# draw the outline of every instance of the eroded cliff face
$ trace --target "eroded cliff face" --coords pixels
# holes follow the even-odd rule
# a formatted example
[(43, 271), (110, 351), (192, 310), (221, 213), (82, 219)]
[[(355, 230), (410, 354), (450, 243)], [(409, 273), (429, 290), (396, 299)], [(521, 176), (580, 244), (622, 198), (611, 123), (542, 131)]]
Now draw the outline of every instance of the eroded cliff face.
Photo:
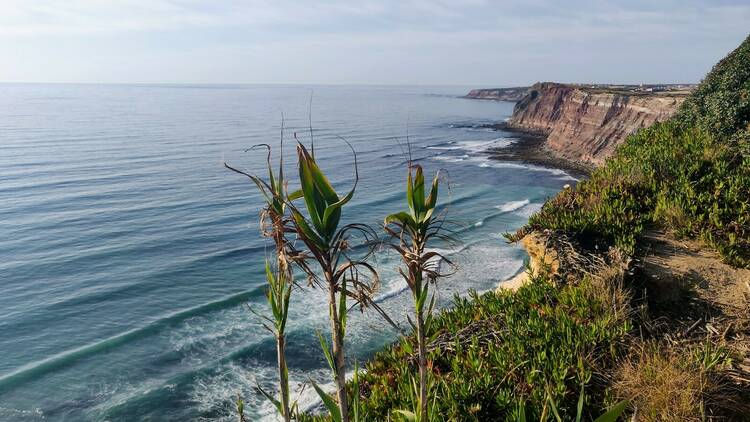
[(655, 122), (665, 120), (673, 115), (689, 91), (648, 92), (620, 91), (613, 89), (591, 89), (580, 86), (554, 83), (537, 83), (532, 87), (527, 95), (516, 104), (510, 124), (519, 128), (541, 132), (547, 135), (546, 147), (567, 159), (599, 165), (614, 152), (616, 147), (630, 134)]
[(531, 232), (521, 239), (520, 243), (526, 251), (529, 257), (529, 268), (530, 272), (524, 271), (511, 278), (500, 283), (497, 289), (499, 291), (505, 289), (516, 290), (528, 282), (530, 276), (535, 276), (547, 271), (551, 275), (557, 274), (560, 266), (560, 261), (557, 252), (552, 248), (548, 247), (547, 237), (541, 233)]

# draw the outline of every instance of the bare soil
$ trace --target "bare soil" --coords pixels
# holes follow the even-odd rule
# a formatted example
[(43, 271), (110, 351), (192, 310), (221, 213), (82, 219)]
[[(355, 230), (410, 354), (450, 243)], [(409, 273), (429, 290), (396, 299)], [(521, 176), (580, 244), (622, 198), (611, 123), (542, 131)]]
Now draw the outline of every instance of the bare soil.
[(656, 330), (661, 332), (675, 344), (709, 340), (726, 344), (738, 354), (735, 377), (738, 382), (750, 384), (750, 270), (737, 268), (722, 262), (718, 254), (696, 240), (682, 240), (662, 231), (650, 231), (644, 237), (641, 257), (636, 264), (636, 271), (641, 272), (651, 316), (655, 316)]

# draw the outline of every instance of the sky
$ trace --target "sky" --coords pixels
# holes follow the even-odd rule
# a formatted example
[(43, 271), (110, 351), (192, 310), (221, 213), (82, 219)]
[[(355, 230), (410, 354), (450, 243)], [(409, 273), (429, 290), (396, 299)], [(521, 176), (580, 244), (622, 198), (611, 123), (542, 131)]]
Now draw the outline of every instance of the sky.
[(0, 82), (166, 83), (351, 84), (467, 85), (481, 87), (527, 85), (537, 81), (596, 83), (698, 83), (711, 67), (750, 34), (750, 0), (695, 0), (526, 0), (510, 1), (456, 0), (309, 1), (259, 0), (0, 0)]

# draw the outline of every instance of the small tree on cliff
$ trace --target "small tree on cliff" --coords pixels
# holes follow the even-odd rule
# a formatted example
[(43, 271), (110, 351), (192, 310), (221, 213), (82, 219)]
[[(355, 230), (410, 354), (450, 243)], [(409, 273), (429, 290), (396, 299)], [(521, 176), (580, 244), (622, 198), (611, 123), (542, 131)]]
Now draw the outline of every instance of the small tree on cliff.
[[(266, 260), (266, 279), (268, 284), (267, 299), (274, 318), (260, 315), (265, 320), (264, 327), (275, 335), (277, 349), (277, 362), (280, 396), (278, 400), (258, 386), (259, 391), (273, 403), (286, 422), (290, 421), (296, 405), (290, 402), (289, 378), (286, 357), (286, 326), (288, 318), (288, 312), (293, 284), (293, 279), (290, 267), (290, 254), (293, 250), (285, 235), (293, 230), (290, 218), (287, 212), (287, 202), (301, 196), (301, 191), (287, 194), (287, 181), (284, 176), (283, 167), (283, 122), (282, 124), (282, 144), (280, 148), (279, 169), (276, 176), (271, 165), (271, 147), (266, 144), (257, 145), (251, 148), (260, 147), (267, 147), (268, 182), (256, 176), (237, 169), (225, 163), (225, 167), (250, 179), (263, 196), (265, 204), (260, 213), (260, 225), (263, 236), (271, 238), (275, 246), (275, 263)], [(238, 397), (237, 407), (240, 414), (240, 420), (244, 420), (242, 399)]]
[[(447, 238), (441, 234), (443, 219), (435, 215), (439, 183), (438, 173), (434, 177), (429, 195), (425, 198), (425, 182), (422, 167), (418, 165), (409, 165), (408, 170), (406, 192), (408, 210), (386, 216), (383, 229), (396, 240), (390, 246), (400, 254), (404, 267), (398, 271), (407, 283), (414, 300), (415, 309), (414, 316), (416, 321), (410, 321), (416, 333), (418, 347), (419, 387), (418, 404), (416, 414), (400, 411), (421, 422), (428, 421), (428, 376), (426, 344), (426, 332), (430, 326), (434, 304), (434, 293), (430, 295), (429, 285), (448, 274), (440, 273), (440, 263), (444, 262), (452, 266), (451, 262), (439, 253), (434, 251), (427, 251), (428, 244), (435, 238)], [(416, 173), (411, 176), (414, 168)]]
[(311, 266), (308, 257), (302, 257), (295, 261), (307, 274), (313, 284), (322, 285), (327, 289), (332, 348), (331, 350), (321, 334), (320, 339), (325, 356), (332, 370), (336, 386), (337, 403), (313, 382), (313, 386), (327, 407), (334, 421), (348, 422), (350, 410), (346, 391), (345, 338), (348, 308), (347, 299), (353, 300), (359, 307), (372, 306), (392, 323), (371, 299), (379, 285), (378, 273), (366, 260), (372, 249), (359, 259), (354, 259), (349, 256), (351, 236), (360, 235), (365, 244), (372, 244), (378, 235), (365, 224), (353, 223), (339, 227), (343, 206), (352, 199), (358, 180), (356, 154), (353, 149), (355, 172), (354, 186), (344, 198), (338, 195), (312, 156), (300, 142), (297, 147), (300, 182), (307, 215), (290, 203), (290, 208), (296, 234), (305, 244), (320, 272)]

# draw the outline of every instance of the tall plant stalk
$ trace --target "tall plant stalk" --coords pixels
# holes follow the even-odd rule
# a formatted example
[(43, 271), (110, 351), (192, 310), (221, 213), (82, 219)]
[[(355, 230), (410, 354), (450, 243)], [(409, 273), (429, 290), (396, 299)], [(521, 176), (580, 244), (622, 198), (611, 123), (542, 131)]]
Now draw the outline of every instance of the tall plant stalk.
[(346, 391), (345, 338), (348, 308), (346, 299), (352, 299), (359, 307), (371, 306), (383, 313), (371, 300), (379, 284), (377, 272), (366, 260), (371, 250), (358, 260), (349, 257), (351, 235), (361, 235), (365, 243), (369, 243), (376, 238), (376, 233), (365, 224), (349, 224), (339, 227), (343, 206), (353, 198), (358, 180), (356, 154), (354, 154), (355, 166), (355, 185), (343, 198), (338, 195), (307, 149), (301, 143), (297, 146), (300, 182), (307, 215), (294, 205), (290, 206), (292, 218), (297, 236), (304, 243), (319, 269), (310, 266), (308, 257), (295, 260), (313, 282), (324, 286), (327, 290), (331, 337), (331, 351), (324, 338), (320, 335), (321, 345), (332, 370), (336, 387), (336, 403), (313, 382), (315, 388), (335, 421), (350, 421), (350, 410)]
[[(389, 215), (384, 219), (384, 230), (396, 240), (391, 246), (398, 252), (405, 267), (398, 269), (411, 291), (415, 305), (413, 327), (416, 333), (418, 349), (419, 383), (418, 407), (415, 417), (421, 422), (426, 422), (428, 418), (428, 375), (426, 345), (426, 334), (431, 321), (435, 295), (429, 296), (430, 283), (434, 283), (439, 278), (448, 275), (440, 272), (440, 262), (443, 261), (452, 266), (452, 263), (439, 253), (427, 250), (428, 243), (435, 238), (448, 239), (441, 232), (443, 220), (435, 214), (438, 194), (439, 180), (437, 173), (433, 181), (429, 195), (425, 198), (425, 182), (422, 167), (418, 165), (408, 167), (406, 194), (407, 203), (409, 210)], [(415, 169), (414, 177), (411, 169)]]
[(268, 284), (267, 299), (274, 318), (260, 315), (265, 320), (264, 327), (274, 335), (276, 342), (278, 371), (280, 396), (278, 400), (258, 386), (261, 393), (274, 403), (285, 422), (289, 422), (292, 416), (293, 406), (290, 402), (289, 378), (286, 357), (286, 327), (293, 282), (292, 274), (289, 264), (289, 253), (291, 248), (285, 234), (293, 231), (287, 211), (287, 202), (300, 196), (300, 191), (289, 195), (287, 191), (287, 182), (284, 177), (283, 166), (283, 123), (282, 126), (282, 145), (280, 153), (278, 175), (275, 175), (271, 165), (271, 147), (266, 144), (257, 145), (267, 148), (268, 181), (232, 167), (225, 163), (226, 168), (250, 178), (264, 197), (265, 204), (260, 213), (261, 234), (273, 240), (275, 248), (275, 266), (266, 260), (266, 279)]

